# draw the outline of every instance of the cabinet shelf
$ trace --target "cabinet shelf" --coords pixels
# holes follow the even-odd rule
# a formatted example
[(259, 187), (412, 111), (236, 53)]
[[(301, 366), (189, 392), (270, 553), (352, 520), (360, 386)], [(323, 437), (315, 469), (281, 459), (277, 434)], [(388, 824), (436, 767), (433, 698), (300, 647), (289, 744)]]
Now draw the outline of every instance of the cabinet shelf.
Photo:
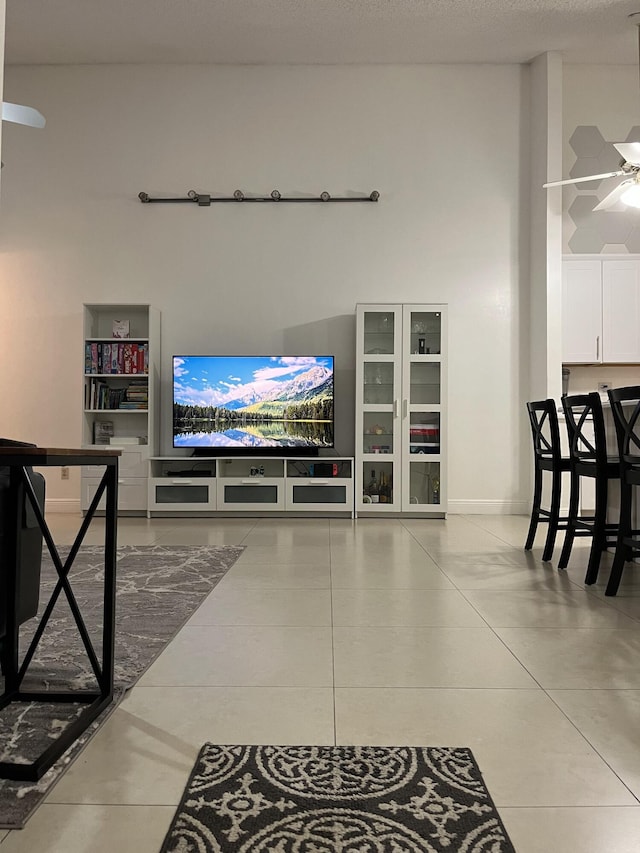
[(149, 337), (137, 337), (121, 338), (93, 336), (88, 336), (85, 338), (85, 342), (92, 343), (149, 343)]
[(150, 374), (146, 371), (138, 371), (132, 372), (116, 371), (107, 373), (87, 372), (83, 373), (85, 378), (102, 378), (106, 379), (119, 378), (124, 378), (134, 380), (140, 380), (147, 379)]

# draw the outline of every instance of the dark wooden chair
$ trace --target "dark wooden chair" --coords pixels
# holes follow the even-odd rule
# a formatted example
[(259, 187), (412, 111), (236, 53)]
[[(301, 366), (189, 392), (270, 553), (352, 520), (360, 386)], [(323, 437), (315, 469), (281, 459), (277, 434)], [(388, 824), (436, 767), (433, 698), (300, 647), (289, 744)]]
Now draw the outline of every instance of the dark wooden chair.
[(621, 388), (610, 389), (608, 393), (615, 427), (620, 461), (620, 520), (614, 560), (604, 595), (616, 596), (625, 564), (640, 555), (640, 531), (633, 528), (633, 489), (640, 486), (640, 385)]
[[(530, 523), (524, 550), (531, 550), (539, 523), (548, 523), (548, 529), (542, 556), (543, 561), (551, 560), (558, 530), (566, 529), (567, 517), (560, 517), (562, 474), (569, 471), (569, 457), (562, 457), (559, 427), (556, 405), (553, 399), (527, 402), (527, 408), (532, 433), (534, 456), (534, 490)], [(543, 488), (543, 476), (545, 471), (551, 473), (551, 494), (549, 508), (542, 508)]]
[[(600, 395), (596, 391), (588, 394), (565, 396), (561, 399), (565, 415), (569, 446), (571, 489), (568, 520), (564, 543), (559, 562), (559, 568), (567, 568), (575, 536), (590, 536), (592, 541), (585, 581), (587, 585), (596, 583), (602, 552), (617, 543), (618, 523), (607, 523), (608, 484), (611, 479), (620, 479), (620, 465), (618, 456), (608, 456), (604, 416)], [(583, 516), (579, 514), (580, 485), (583, 477), (595, 480), (595, 511), (593, 516)]]

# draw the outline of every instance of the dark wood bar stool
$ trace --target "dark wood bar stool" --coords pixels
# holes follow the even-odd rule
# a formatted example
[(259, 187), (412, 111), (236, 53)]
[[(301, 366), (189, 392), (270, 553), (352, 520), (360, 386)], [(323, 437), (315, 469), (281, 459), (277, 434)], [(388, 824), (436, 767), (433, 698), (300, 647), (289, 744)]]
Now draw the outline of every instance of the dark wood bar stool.
[[(525, 545), (525, 550), (532, 550), (538, 523), (548, 523), (548, 529), (542, 556), (543, 561), (551, 560), (558, 529), (566, 530), (567, 517), (560, 517), (562, 474), (569, 471), (570, 458), (562, 456), (559, 427), (556, 405), (553, 399), (526, 403), (531, 427), (534, 453), (534, 489), (532, 510), (528, 534)], [(544, 471), (551, 472), (551, 494), (549, 508), (542, 508), (543, 476)]]
[(621, 482), (620, 491), (620, 524), (614, 560), (605, 592), (607, 596), (616, 596), (625, 564), (640, 555), (640, 530), (633, 529), (632, 513), (633, 509), (633, 489), (640, 486), (640, 385), (621, 388), (611, 389), (608, 392), (616, 433), (620, 463)]
[[(600, 395), (596, 391), (588, 394), (562, 397), (568, 435), (571, 483), (569, 514), (564, 543), (559, 562), (559, 568), (567, 568), (575, 536), (591, 536), (592, 541), (585, 581), (588, 586), (596, 582), (602, 552), (617, 543), (618, 523), (606, 523), (609, 479), (620, 479), (620, 464), (617, 456), (608, 457), (604, 416)], [(583, 477), (595, 480), (595, 512), (593, 516), (579, 516), (580, 482)]]

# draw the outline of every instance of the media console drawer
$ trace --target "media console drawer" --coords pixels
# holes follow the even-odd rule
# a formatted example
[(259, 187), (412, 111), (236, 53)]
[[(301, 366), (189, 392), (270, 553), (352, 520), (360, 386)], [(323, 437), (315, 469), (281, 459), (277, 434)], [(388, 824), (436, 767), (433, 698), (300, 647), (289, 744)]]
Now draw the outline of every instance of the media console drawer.
[(177, 477), (166, 476), (149, 478), (149, 510), (185, 510), (216, 511), (216, 479), (196, 476), (192, 477), (181, 476)]
[(288, 478), (287, 483), (285, 509), (291, 511), (351, 511), (353, 506), (353, 480), (334, 477), (324, 479), (318, 478), (305, 479), (297, 478)]
[(218, 510), (224, 510), (284, 510), (284, 482), (283, 478), (255, 477), (222, 477), (218, 479)]

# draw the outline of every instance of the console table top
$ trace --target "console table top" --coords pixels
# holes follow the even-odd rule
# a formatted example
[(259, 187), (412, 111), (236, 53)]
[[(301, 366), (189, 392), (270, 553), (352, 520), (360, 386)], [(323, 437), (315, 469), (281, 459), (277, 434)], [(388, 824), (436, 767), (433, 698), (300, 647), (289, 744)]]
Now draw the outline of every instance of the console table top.
[(1, 446), (0, 451), (0, 460), (4, 460), (6, 464), (29, 465), (51, 465), (100, 464), (99, 460), (102, 460), (102, 464), (107, 464), (121, 455), (122, 451), (118, 449), (76, 449), (33, 447), (9, 446)]

